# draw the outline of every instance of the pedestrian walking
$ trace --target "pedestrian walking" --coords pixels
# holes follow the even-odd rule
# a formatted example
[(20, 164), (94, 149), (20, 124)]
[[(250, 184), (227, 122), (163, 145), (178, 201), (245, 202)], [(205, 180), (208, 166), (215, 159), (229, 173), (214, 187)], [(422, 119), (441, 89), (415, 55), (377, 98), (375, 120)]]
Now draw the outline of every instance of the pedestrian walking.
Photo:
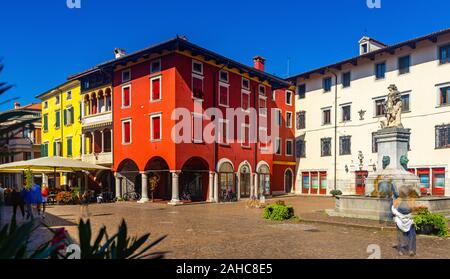
[(31, 189), (32, 203), (33, 204), (34, 204), (36, 208), (37, 214), (39, 217), (41, 214), (42, 196), (41, 188), (38, 184), (34, 184)]
[(42, 198), (42, 217), (45, 218), (45, 214), (46, 206), (49, 194), (49, 189), (47, 185), (45, 184), (43, 184), (42, 191), (41, 190)]
[(13, 216), (12, 216), (15, 221), (16, 217), (17, 209), (19, 207), (22, 216), (22, 220), (25, 219), (24, 199), (24, 193), (21, 191), (19, 191), (17, 185), (15, 185), (12, 190), (11, 195), (11, 202), (13, 206)]
[(408, 199), (409, 194), (405, 191), (400, 191), (399, 198), (395, 200), (392, 206), (392, 212), (394, 216), (394, 222), (396, 223), (398, 236), (398, 244), (397, 248), (400, 256), (406, 255), (415, 256), (416, 252), (416, 232), (414, 222), (412, 215), (413, 210), (414, 206), (413, 201)]
[(34, 216), (32, 208), (33, 200), (33, 196), (31, 190), (26, 188), (25, 185), (24, 186), (21, 193), (22, 193), (23, 199), (25, 204), (26, 212), (26, 219), (29, 220), (29, 219), (34, 220)]
[(81, 219), (85, 218), (89, 218), (89, 212), (88, 208), (90, 196), (90, 194), (88, 190), (86, 190), (82, 195), (80, 191), (78, 194), (80, 202), (80, 217)]

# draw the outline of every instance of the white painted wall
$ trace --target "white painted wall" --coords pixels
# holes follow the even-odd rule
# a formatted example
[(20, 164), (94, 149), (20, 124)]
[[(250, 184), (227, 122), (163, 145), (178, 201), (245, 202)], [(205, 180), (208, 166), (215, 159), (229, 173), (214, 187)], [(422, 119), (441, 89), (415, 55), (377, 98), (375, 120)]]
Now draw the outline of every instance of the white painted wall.
[[(344, 65), (341, 71), (335, 70), (338, 75), (338, 136), (352, 136), (352, 155), (344, 156), (339, 156), (339, 141), (338, 139), (337, 174), (337, 188), (348, 194), (355, 194), (355, 176), (354, 171), (358, 164), (358, 151), (362, 151), (364, 156), (364, 169), (370, 171), (374, 169), (369, 166), (377, 163), (377, 154), (372, 153), (372, 133), (379, 129), (379, 123), (382, 118), (375, 117), (375, 111), (374, 98), (387, 95), (389, 84), (396, 84), (400, 92), (409, 92), (411, 111), (402, 115), (404, 128), (411, 128), (411, 150), (408, 155), (410, 162), (409, 166), (413, 168), (418, 167), (438, 166), (446, 168), (446, 195), (450, 196), (450, 181), (449, 177), (450, 159), (450, 149), (435, 150), (435, 125), (450, 124), (450, 106), (444, 107), (438, 107), (438, 87), (443, 84), (450, 84), (450, 64), (440, 65), (438, 58), (438, 50), (440, 46), (450, 43), (450, 36), (442, 36), (436, 44), (429, 41), (418, 43), (416, 50), (405, 46), (394, 54), (384, 53), (373, 61), (369, 59), (359, 59), (358, 66)], [(297, 182), (297, 189), (301, 190), (301, 175), (302, 171), (327, 170), (329, 191), (334, 188), (334, 157), (321, 157), (321, 149), (320, 144), (321, 138), (328, 137), (334, 138), (334, 78), (331, 92), (324, 93), (322, 87), (322, 79), (333, 75), (314, 74), (307, 80), (297, 78), (297, 85), (306, 84), (306, 99), (296, 98), (296, 111), (306, 111), (306, 130), (296, 130), (296, 137), (304, 135), (306, 142), (306, 158), (298, 159)], [(398, 57), (411, 54), (411, 62), (410, 73), (399, 76), (398, 65)], [(345, 123), (340, 122), (342, 116), (339, 105), (347, 103), (352, 103), (352, 121)], [(374, 70), (375, 64), (386, 60), (386, 78), (382, 80), (375, 80)], [(332, 106), (331, 115), (332, 125), (322, 126), (322, 108)], [(343, 72), (351, 71), (352, 80), (350, 88), (342, 88), (341, 80)], [(360, 120), (358, 111), (365, 110), (364, 120)], [(346, 164), (350, 169), (349, 173), (344, 172)], [(332, 155), (334, 155), (334, 140), (332, 140)]]

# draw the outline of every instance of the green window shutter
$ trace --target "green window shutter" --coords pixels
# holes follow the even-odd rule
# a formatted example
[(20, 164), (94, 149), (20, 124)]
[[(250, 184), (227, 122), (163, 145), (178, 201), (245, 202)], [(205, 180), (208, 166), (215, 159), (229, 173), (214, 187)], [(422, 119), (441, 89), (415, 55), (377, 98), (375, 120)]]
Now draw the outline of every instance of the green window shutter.
[(46, 113), (44, 116), (44, 131), (48, 131), (48, 116)]
[(48, 157), (48, 143), (44, 144), (44, 156), (47, 157)]
[(72, 140), (73, 139), (69, 138), (67, 140), (67, 156), (72, 156)]
[(67, 110), (66, 108), (63, 112), (64, 125), (67, 126), (68, 124), (67, 114)]
[(45, 145), (43, 144), (42, 143), (40, 148), (41, 156), (44, 157), (45, 157)]
[(56, 142), (53, 142), (53, 156), (57, 156), (57, 147)]
[(70, 110), (70, 124), (72, 124), (76, 121), (73, 120), (75, 119), (74, 116), (74, 109), (73, 106)]
[(56, 120), (55, 124), (56, 128), (59, 128), (60, 126), (60, 111), (57, 111), (55, 116)]

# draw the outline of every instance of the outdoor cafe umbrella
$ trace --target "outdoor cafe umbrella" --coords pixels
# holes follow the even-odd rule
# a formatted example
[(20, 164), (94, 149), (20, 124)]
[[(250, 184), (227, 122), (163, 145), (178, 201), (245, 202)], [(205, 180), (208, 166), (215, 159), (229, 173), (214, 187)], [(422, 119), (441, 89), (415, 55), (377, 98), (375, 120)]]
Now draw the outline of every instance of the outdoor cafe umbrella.
[(109, 168), (88, 163), (77, 160), (60, 157), (43, 157), (41, 158), (24, 161), (21, 161), (10, 163), (0, 165), (0, 172), (6, 173), (17, 172), (23, 172), (29, 170), (33, 172), (39, 172), (44, 173), (53, 172), (56, 181), (56, 172), (77, 172), (81, 171), (104, 170), (109, 170)]

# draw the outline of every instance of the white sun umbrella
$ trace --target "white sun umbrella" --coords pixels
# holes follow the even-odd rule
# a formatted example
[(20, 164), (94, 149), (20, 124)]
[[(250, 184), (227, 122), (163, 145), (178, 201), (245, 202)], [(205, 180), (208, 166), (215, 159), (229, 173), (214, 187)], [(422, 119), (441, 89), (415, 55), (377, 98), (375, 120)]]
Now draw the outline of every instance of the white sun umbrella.
[(11, 173), (18, 172), (18, 173), (30, 170), (36, 173), (45, 173), (54, 172), (54, 177), (56, 180), (56, 172), (78, 172), (82, 171), (105, 170), (109, 170), (109, 168), (72, 159), (65, 158), (61, 157), (44, 157), (25, 161), (21, 161), (10, 163), (0, 165), (0, 172), (5, 173)]

